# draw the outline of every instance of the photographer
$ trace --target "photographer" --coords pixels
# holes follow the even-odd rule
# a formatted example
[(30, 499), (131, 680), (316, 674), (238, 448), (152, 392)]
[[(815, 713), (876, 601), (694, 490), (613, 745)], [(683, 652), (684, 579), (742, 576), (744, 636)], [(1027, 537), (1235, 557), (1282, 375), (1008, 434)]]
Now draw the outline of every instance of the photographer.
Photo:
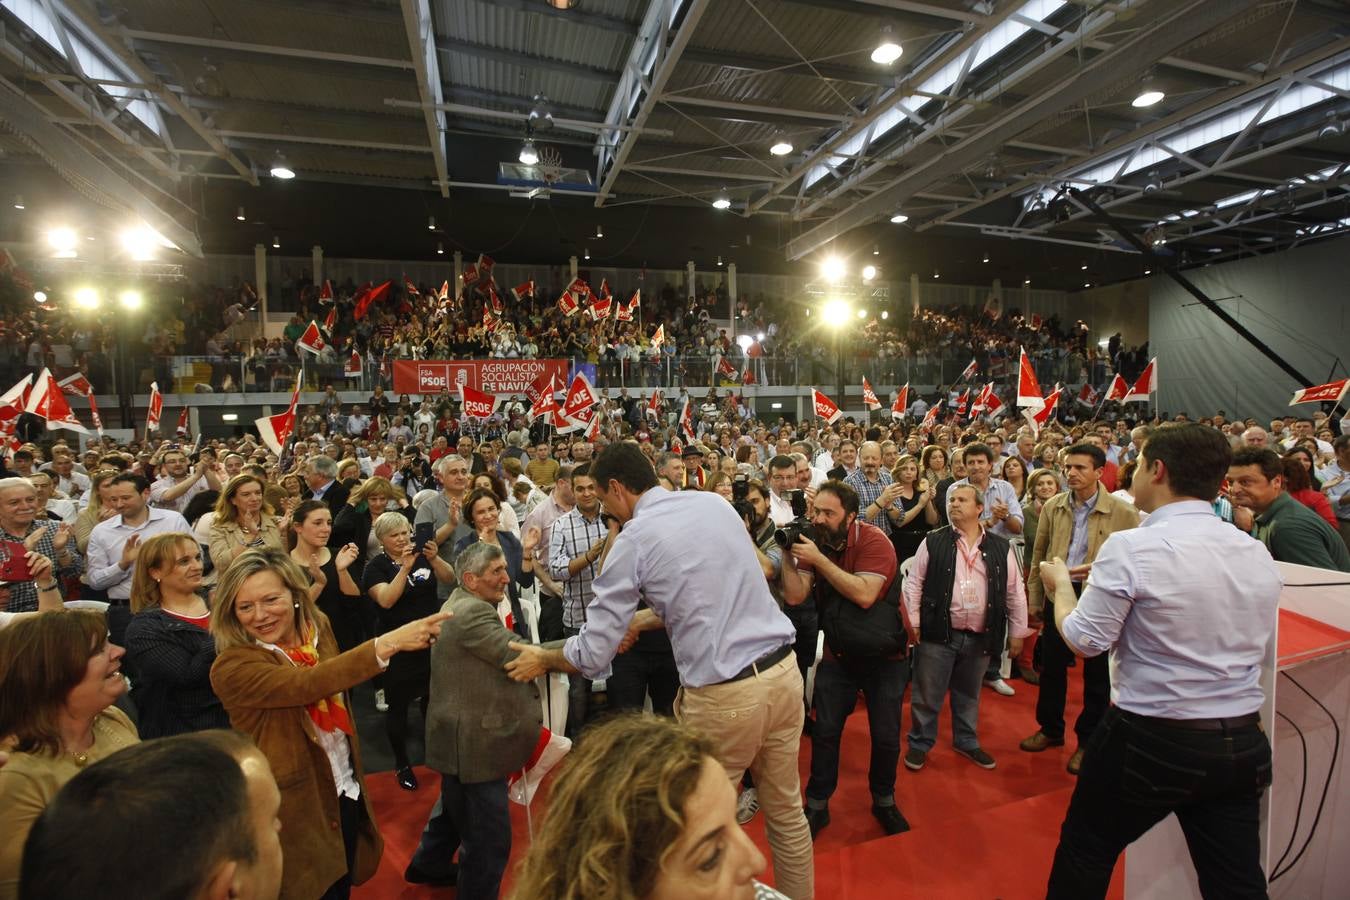
[(859, 519), (859, 496), (848, 484), (831, 478), (818, 488), (811, 517), (812, 528), (798, 535), (785, 555), (782, 578), (786, 603), (796, 605), (812, 595), (825, 636), (825, 651), (816, 673), (813, 702), (817, 714), (812, 734), (811, 776), (806, 789), (806, 813), (813, 837), (830, 822), (828, 802), (837, 785), (840, 741), (846, 718), (854, 707), (859, 689), (865, 694), (872, 745), (869, 775), (873, 813), (888, 835), (908, 831), (910, 827), (895, 802), (894, 789), (899, 758), (901, 701), (909, 672), (904, 629), (899, 615), (897, 565), (892, 543), (880, 529)]
[(410, 497), (415, 496), (421, 490), (436, 487), (431, 466), (417, 451), (415, 447), (410, 446), (405, 448), (398, 462), (398, 468), (391, 479), (392, 484), (403, 489), (404, 493)]

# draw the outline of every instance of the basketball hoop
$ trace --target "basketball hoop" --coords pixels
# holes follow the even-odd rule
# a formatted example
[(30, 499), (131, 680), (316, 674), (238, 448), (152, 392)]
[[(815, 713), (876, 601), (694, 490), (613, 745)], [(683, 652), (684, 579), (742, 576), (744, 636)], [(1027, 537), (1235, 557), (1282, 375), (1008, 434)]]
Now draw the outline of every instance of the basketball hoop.
[(538, 160), (535, 167), (539, 175), (539, 179), (549, 185), (555, 184), (560, 180), (563, 170), (563, 162), (561, 152), (555, 147), (545, 145), (538, 148)]

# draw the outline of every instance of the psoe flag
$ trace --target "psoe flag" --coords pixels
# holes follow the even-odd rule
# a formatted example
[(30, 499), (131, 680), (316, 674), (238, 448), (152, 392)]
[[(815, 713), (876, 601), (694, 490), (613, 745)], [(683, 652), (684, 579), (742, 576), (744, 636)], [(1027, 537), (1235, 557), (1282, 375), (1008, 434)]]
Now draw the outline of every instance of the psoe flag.
[(1348, 378), (1298, 390), (1295, 392), (1289, 405), (1318, 402), (1327, 402), (1338, 403), (1345, 394), (1350, 384), (1350, 378)]
[(813, 389), (812, 394), (814, 415), (825, 420), (829, 424), (835, 424), (842, 416), (842, 412), (838, 405), (818, 389)]

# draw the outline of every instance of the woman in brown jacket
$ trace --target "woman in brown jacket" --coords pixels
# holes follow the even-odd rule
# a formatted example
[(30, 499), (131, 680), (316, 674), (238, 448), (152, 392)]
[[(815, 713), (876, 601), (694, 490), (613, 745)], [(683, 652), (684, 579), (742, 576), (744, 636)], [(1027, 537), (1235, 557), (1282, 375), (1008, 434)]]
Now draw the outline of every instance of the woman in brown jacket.
[(219, 653), (211, 671), (211, 683), (236, 729), (250, 735), (269, 761), (281, 793), (281, 839), (285, 857), (281, 898), (347, 898), (352, 884), (361, 884), (376, 873), (383, 845), (365, 792), (359, 747), (346, 691), (380, 672), (396, 653), (429, 648), (448, 614), (440, 613), (410, 622), (339, 655), (328, 621), (311, 599), (303, 572), (283, 551), (266, 549), (245, 551), (222, 573), (215, 596), (210, 627)]
[(216, 570), (223, 573), (232, 561), (248, 549), (274, 548), (279, 550), (284, 549), (284, 536), (290, 527), (290, 513), (278, 519), (264, 498), (265, 487), (261, 479), (252, 474), (245, 473), (233, 477), (221, 491), (214, 510), (215, 514), (210, 533), (209, 551)]

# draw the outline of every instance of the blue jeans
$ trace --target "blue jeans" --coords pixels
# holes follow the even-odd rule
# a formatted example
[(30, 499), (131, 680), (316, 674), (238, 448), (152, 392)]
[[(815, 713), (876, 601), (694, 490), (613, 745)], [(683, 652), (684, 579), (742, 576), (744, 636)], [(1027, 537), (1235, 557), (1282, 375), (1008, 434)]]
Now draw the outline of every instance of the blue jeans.
[(506, 779), (475, 783), (462, 783), (457, 776), (442, 773), (441, 795), (432, 811), (412, 860), (416, 867), (431, 875), (448, 875), (455, 850), (459, 849), (460, 861), (456, 896), (465, 900), (497, 900), (510, 853), (512, 840)]
[(989, 662), (985, 635), (953, 630), (950, 642), (945, 644), (923, 641), (915, 648), (912, 677), (911, 714), (912, 723), (908, 738), (910, 748), (928, 752), (936, 742), (938, 721), (944, 698), (950, 689), (951, 700), (953, 743), (958, 749), (971, 750), (979, 747), (977, 732), (979, 700), (983, 677)]
[(812, 732), (812, 754), (809, 780), (806, 790), (807, 805), (813, 808), (824, 808), (837, 787), (840, 743), (845, 721), (855, 706), (859, 689), (863, 692), (867, 708), (871, 745), (869, 783), (874, 805), (894, 805), (894, 789), (900, 752), (901, 702), (910, 671), (907, 659), (868, 659), (862, 668), (850, 670), (831, 656), (826, 656), (817, 667), (814, 685), (815, 722)]

